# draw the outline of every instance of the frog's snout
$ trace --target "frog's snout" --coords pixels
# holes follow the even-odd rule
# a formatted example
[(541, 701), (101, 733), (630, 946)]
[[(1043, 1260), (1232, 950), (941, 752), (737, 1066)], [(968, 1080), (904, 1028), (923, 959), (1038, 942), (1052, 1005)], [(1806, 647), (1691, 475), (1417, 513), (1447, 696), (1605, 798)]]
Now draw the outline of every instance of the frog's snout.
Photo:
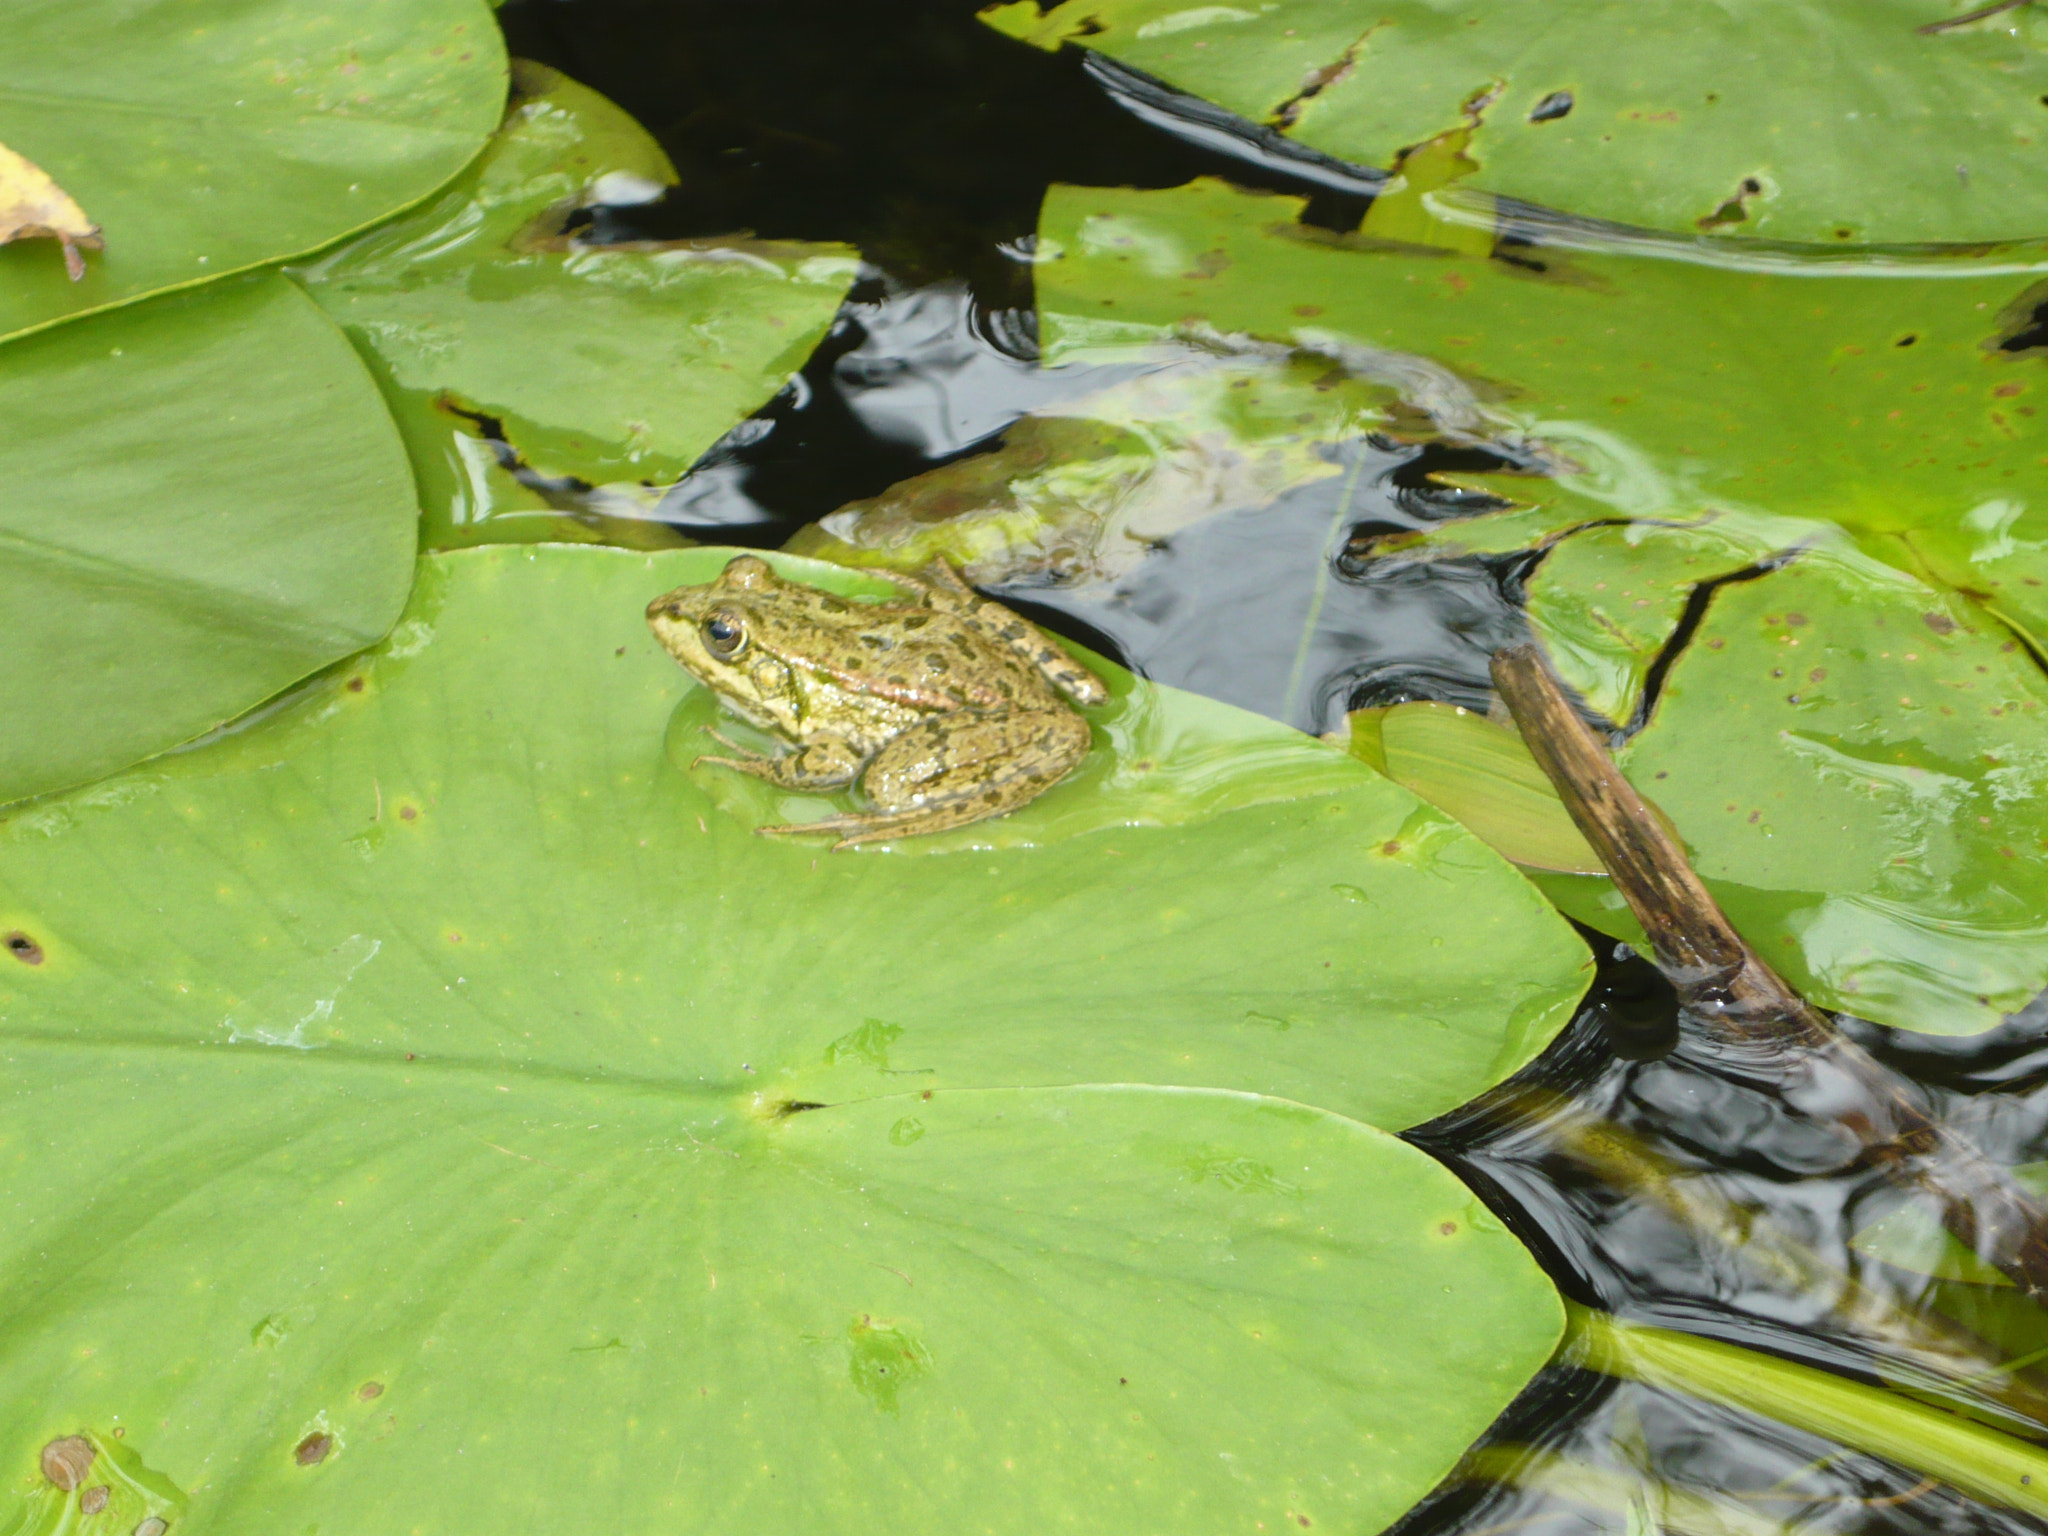
[(682, 618), (682, 606), (675, 593), (668, 593), (657, 597), (650, 602), (646, 609), (646, 618), (650, 624), (662, 618), (677, 619)]

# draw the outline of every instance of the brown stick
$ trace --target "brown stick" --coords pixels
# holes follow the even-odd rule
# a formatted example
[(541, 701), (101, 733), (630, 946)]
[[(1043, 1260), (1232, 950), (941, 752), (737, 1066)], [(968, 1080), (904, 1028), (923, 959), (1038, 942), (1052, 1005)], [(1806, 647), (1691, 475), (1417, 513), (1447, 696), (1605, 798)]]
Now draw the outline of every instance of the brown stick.
[(1972, 11), (1919, 26), (1914, 30), (1921, 35), (1937, 35), (1950, 30), (1957, 29), (2008, 11), (2025, 7), (2031, 0), (1993, 0), (1993, 3), (1984, 5)]
[(1773, 972), (1741, 938), (1669, 835), (1570, 703), (1539, 649), (1528, 644), (1503, 650), (1493, 657), (1492, 676), (1525, 741), (1650, 939), (1656, 964), (1674, 984), (1687, 1014), (1700, 1023), (1723, 1071), (1773, 1089), (1788, 1105), (1816, 1122), (1840, 1127), (1852, 1160), (1879, 1167), (1898, 1182), (1916, 1185), (1937, 1199), (1948, 1231), (2036, 1300), (2048, 1305), (2048, 1210), (1972, 1143), (1932, 1119), (1917, 1088), (1868, 1056)]

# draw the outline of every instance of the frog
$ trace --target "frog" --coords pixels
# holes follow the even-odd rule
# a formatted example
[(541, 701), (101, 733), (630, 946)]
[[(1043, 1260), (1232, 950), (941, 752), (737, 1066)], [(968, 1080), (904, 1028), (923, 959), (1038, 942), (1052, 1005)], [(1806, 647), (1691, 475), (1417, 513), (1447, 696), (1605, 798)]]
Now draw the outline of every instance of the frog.
[(780, 756), (751, 752), (711, 727), (704, 728), (730, 755), (700, 755), (693, 764), (721, 765), (797, 792), (824, 792), (857, 785), (870, 808), (806, 823), (762, 826), (764, 836), (836, 833), (835, 850), (880, 840), (938, 832), (1010, 814), (1069, 776), (1090, 751), (1093, 731), (1079, 709), (1103, 704), (1109, 694), (1102, 680), (1023, 617), (977, 593), (943, 557), (915, 573), (874, 571), (898, 587), (901, 599), (855, 600), (781, 577), (762, 557), (735, 556), (712, 582), (679, 587), (649, 602), (646, 620), (663, 649), (735, 714), (791, 744)]

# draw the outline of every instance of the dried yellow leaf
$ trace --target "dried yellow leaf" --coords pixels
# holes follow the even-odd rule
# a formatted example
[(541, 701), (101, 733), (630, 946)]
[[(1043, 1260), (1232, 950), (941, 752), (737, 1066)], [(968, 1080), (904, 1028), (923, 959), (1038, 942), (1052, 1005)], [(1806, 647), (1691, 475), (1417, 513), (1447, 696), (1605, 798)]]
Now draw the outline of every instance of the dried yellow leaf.
[(44, 170), (0, 143), (0, 245), (22, 238), (44, 237), (56, 239), (62, 247), (67, 273), (73, 282), (83, 279), (86, 268), (79, 248), (104, 249), (102, 231), (88, 219), (83, 210)]

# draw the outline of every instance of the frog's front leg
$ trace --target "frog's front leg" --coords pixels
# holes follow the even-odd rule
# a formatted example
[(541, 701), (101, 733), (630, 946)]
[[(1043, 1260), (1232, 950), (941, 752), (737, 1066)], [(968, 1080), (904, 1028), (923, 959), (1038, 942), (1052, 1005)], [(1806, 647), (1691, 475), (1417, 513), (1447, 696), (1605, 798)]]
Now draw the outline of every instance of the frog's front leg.
[(727, 766), (776, 785), (796, 791), (817, 791), (845, 787), (858, 777), (866, 759), (852, 743), (839, 737), (821, 736), (798, 749), (779, 756), (751, 753), (707, 725), (703, 731), (730, 749), (736, 756), (703, 755), (693, 760), (692, 767), (706, 763)]
[(1092, 736), (1086, 720), (1066, 710), (989, 714), (962, 712), (932, 717), (900, 733), (874, 754), (861, 785), (874, 810), (871, 814), (842, 815), (815, 822), (757, 829), (767, 836), (828, 832), (840, 834), (837, 849), (882, 839), (940, 831), (1007, 814), (1039, 796), (1086, 758)]

